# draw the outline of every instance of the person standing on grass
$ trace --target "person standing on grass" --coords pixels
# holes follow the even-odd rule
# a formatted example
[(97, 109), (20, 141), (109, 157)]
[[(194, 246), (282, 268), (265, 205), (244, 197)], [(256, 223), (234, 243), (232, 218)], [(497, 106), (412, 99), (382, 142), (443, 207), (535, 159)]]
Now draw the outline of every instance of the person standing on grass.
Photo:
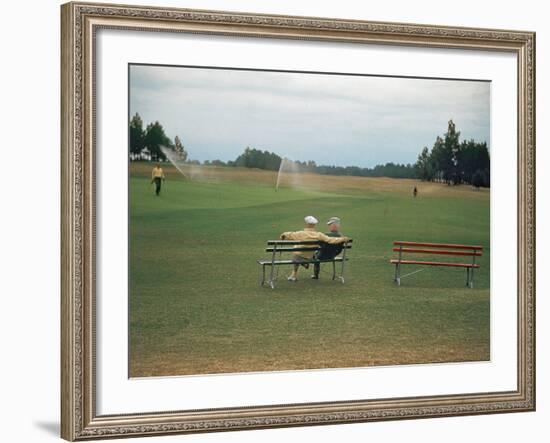
[[(332, 260), (343, 251), (343, 244), (337, 244), (323, 243), (319, 249), (315, 252), (314, 257), (315, 260)], [(343, 236), (340, 232), (341, 222), (340, 218), (336, 217), (331, 217), (327, 223), (329, 230), (326, 234), (328, 237), (339, 238)], [(314, 263), (314, 273), (311, 278), (314, 279), (319, 279), (320, 269), (320, 263)]]
[(416, 199), (418, 192), (417, 188), (415, 185), (413, 191), (413, 195)]
[[(280, 237), (283, 240), (291, 240), (302, 241), (315, 240), (330, 244), (337, 244), (344, 243), (350, 239), (346, 237), (330, 237), (316, 230), (318, 220), (312, 216), (307, 216), (303, 219), (306, 225), (304, 229), (300, 231), (288, 232), (282, 233)], [(298, 270), (300, 265), (306, 268), (309, 268), (309, 263), (313, 258), (315, 251), (318, 247), (314, 246), (310, 251), (297, 251), (293, 253), (294, 268), (292, 274), (286, 279), (296, 282)], [(304, 249), (304, 245), (297, 245), (294, 247)]]
[(155, 190), (156, 196), (159, 196), (161, 191), (161, 184), (165, 179), (164, 173), (158, 162), (154, 168), (153, 167), (152, 174), (152, 179), (151, 183), (155, 183)]

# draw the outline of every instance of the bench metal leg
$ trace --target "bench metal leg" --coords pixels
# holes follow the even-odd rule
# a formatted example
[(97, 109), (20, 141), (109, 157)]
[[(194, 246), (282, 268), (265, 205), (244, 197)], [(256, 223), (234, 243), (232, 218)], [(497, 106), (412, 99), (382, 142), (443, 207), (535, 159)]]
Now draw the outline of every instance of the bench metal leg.
[(394, 281), (396, 282), (397, 286), (400, 286), (401, 275), (400, 274), (400, 263), (402, 259), (402, 253), (403, 247), (404, 246), (400, 245), (399, 250), (398, 262), (396, 264), (395, 274)]
[(344, 262), (342, 259), (342, 270), (340, 271), (340, 275), (338, 277), (338, 281), (339, 279), (342, 283), (343, 285), (346, 281), (344, 279)]
[(344, 274), (344, 264), (342, 260), (342, 265), (340, 271), (340, 275), (337, 275), (336, 270), (336, 262), (334, 259), (332, 262), (333, 271), (332, 276), (332, 280), (336, 280), (336, 279), (340, 280), (340, 281), (343, 285), (345, 282), (343, 274)]
[[(270, 289), (274, 289), (275, 286), (274, 285), (273, 272), (271, 272), (270, 278), (267, 282), (267, 284), (272, 288)], [(272, 268), (273, 270), (273, 265)]]
[[(265, 281), (265, 285), (266, 284), (273, 289), (274, 289), (275, 286), (274, 285), (273, 273), (271, 271), (271, 275), (269, 279), (270, 280)], [(273, 269), (273, 266), (272, 267)]]
[(271, 266), (270, 277), (268, 282), (272, 289), (274, 289), (274, 270), (275, 266), (272, 264)]
[(396, 286), (400, 286), (400, 267), (399, 263), (396, 263), (395, 266), (395, 271), (394, 282), (398, 285)]
[(273, 271), (274, 266), (272, 264), (271, 267), (270, 276), (269, 280), (266, 280), (266, 264), (262, 265), (262, 276), (260, 285), (263, 286), (267, 285), (274, 289), (274, 280), (273, 276), (274, 272)]
[(271, 266), (270, 275), (268, 283), (271, 288), (274, 289), (274, 275), (276, 255), (278, 251), (277, 250), (277, 246), (275, 245), (273, 249), (273, 251), (271, 261)]
[(472, 251), (473, 254), (472, 259), (472, 267), (470, 270), (470, 289), (473, 289), (474, 285), (474, 268), (476, 260), (475, 251)]
[(348, 242), (344, 243), (344, 246), (342, 258), (342, 263), (341, 270), (339, 278), (342, 284), (346, 283), (345, 282), (344, 277), (344, 273), (346, 258), (347, 243)]
[(261, 279), (260, 286), (264, 286), (265, 282), (265, 265), (262, 265), (262, 275)]
[(344, 266), (345, 258), (342, 262), (342, 264), (340, 276), (338, 276), (338, 278), (341, 282), (343, 284), (345, 283), (344, 276)]
[(467, 278), (466, 285), (468, 288), (473, 289), (474, 287), (474, 268), (467, 268)]
[(474, 268), (467, 268), (467, 281), (466, 286), (471, 289), (475, 288), (474, 287)]

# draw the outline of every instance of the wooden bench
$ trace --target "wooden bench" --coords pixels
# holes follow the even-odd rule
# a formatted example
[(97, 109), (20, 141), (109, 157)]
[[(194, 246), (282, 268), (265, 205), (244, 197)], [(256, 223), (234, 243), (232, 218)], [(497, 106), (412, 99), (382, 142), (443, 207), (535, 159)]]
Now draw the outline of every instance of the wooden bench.
[[(291, 258), (283, 259), (282, 254), (287, 253), (310, 251), (314, 252), (320, 249), (325, 243), (320, 241), (312, 240), (303, 241), (285, 240), (269, 240), (265, 251), (271, 253), (271, 259), (258, 260), (258, 264), (262, 265), (261, 286), (267, 285), (274, 289), (275, 285), (276, 276), (274, 271), (276, 266), (287, 265), (301, 264), (332, 263), (332, 280), (339, 280), (344, 284), (344, 272), (345, 262), (350, 259), (346, 256), (346, 251), (351, 248), (352, 239), (340, 245), (343, 247), (341, 254), (332, 259), (324, 260), (318, 260), (314, 259), (295, 262)], [(336, 262), (341, 263), (340, 274), (336, 275)], [(269, 279), (266, 281), (266, 267), (270, 267)]]
[[(398, 253), (398, 258), (389, 260), (391, 264), (395, 265), (395, 275), (394, 280), (398, 286), (401, 282), (401, 278), (419, 272), (419, 270), (401, 277), (401, 265), (412, 265), (435, 266), (466, 268), (466, 286), (470, 288), (474, 288), (474, 270), (480, 268), (480, 264), (476, 264), (476, 257), (481, 257), (483, 246), (456, 244), (430, 243), (425, 243), (401, 241), (394, 241), (392, 251)], [(414, 259), (408, 260), (403, 259), (403, 254), (415, 254), (438, 255), (466, 257), (471, 258), (471, 262), (467, 263), (442, 261), (426, 261)]]

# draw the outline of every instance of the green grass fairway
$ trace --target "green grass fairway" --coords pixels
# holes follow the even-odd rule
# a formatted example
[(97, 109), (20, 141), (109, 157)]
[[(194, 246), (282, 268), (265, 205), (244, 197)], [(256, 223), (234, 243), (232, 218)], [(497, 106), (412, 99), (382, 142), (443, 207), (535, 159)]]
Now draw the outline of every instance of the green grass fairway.
[[(130, 373), (132, 377), (259, 371), (488, 360), (490, 356), (490, 266), (489, 191), (463, 186), (456, 187), (405, 180), (304, 175), (301, 189), (287, 187), (274, 191), (275, 173), (235, 168), (197, 168), (191, 181), (166, 166), (167, 178), (161, 197), (155, 196), (150, 184), (150, 163), (130, 164)], [(276, 290), (259, 286), (260, 267), (255, 261), (266, 256), (265, 241), (277, 238), (282, 231), (302, 229), (304, 215), (314, 214), (322, 223), (331, 216), (341, 216), (343, 233), (355, 239), (346, 270), (346, 285), (332, 281), (326, 264), (318, 281), (310, 280), (311, 271), (301, 269), (297, 284), (285, 281), (291, 267), (280, 267)], [(432, 267), (402, 280), (401, 288), (393, 283), (394, 268), (389, 262), (393, 240), (478, 244), (484, 247), (473, 290), (465, 288), (465, 269)], [(416, 183), (420, 195), (414, 200), (411, 192)], [(404, 274), (420, 268), (407, 265)]]

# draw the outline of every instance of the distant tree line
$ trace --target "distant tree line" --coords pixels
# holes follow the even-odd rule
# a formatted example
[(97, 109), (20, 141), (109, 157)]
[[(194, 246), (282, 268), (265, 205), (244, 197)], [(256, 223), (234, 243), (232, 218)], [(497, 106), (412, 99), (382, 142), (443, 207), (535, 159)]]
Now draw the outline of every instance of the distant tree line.
[(413, 164), (398, 164), (391, 162), (382, 165), (377, 165), (373, 168), (364, 168), (353, 166), (339, 167), (341, 166), (317, 166), (316, 172), (320, 174), (333, 175), (360, 176), (367, 177), (379, 177), (402, 178), (416, 178), (416, 171)]
[(237, 157), (230, 165), (240, 167), (255, 168), (267, 170), (277, 170), (279, 169), (282, 158), (276, 154), (271, 152), (258, 150), (258, 149), (247, 147), (242, 154)]
[[(378, 165), (373, 168), (363, 168), (355, 166), (345, 166), (317, 165), (315, 161), (293, 161), (297, 165), (300, 172), (311, 172), (319, 174), (330, 175), (362, 176), (377, 177), (385, 176), (395, 178), (415, 178), (416, 174), (414, 165), (408, 164), (403, 164), (387, 163), (384, 165)], [(231, 161), (224, 163), (218, 160), (211, 162), (205, 162), (205, 164), (211, 164), (255, 168), (275, 171), (279, 169), (282, 159), (279, 155), (268, 151), (247, 147), (243, 153), (237, 157), (236, 161)]]
[[(426, 147), (421, 151), (415, 164), (388, 163), (370, 168), (351, 166), (317, 165), (315, 161), (294, 161), (300, 171), (328, 175), (403, 178), (418, 178), (422, 180), (452, 184), (468, 183), (476, 187), (490, 187), (490, 157), (486, 142), (479, 143), (472, 140), (459, 142), (460, 132), (456, 130), (454, 122), (450, 119), (446, 134), (437, 137), (431, 150)], [(144, 129), (141, 117), (136, 113), (131, 119), (129, 128), (130, 142), (130, 155), (132, 160), (140, 160), (167, 161), (166, 157), (160, 146), (172, 149), (179, 160), (191, 164), (202, 164), (197, 160), (191, 160), (179, 137), (175, 137), (173, 142), (166, 135), (162, 126), (158, 121), (151, 123)], [(210, 160), (203, 161), (203, 165), (238, 167), (255, 168), (274, 171), (278, 170), (283, 159), (274, 152), (248, 147), (234, 161)]]
[(415, 165), (418, 178), (425, 181), (433, 181), (454, 184), (469, 183), (476, 187), (490, 187), (490, 156), (486, 142), (479, 143), (472, 140), (459, 142), (460, 133), (451, 119), (445, 135), (437, 137), (431, 151), (426, 146), (421, 152)]

